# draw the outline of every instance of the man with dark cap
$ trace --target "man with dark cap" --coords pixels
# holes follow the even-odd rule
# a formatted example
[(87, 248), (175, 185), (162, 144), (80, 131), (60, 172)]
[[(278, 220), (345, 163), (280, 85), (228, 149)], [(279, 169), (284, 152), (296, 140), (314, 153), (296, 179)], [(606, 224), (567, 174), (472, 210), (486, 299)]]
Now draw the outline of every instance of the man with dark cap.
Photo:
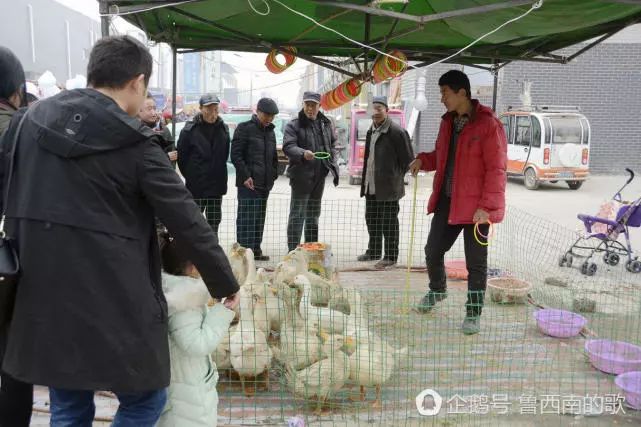
[[(0, 157), (6, 161), (7, 155), (5, 151), (8, 144), (1, 137), (9, 127), (12, 117), (20, 107), (24, 105), (26, 100), (25, 77), (22, 65), (16, 56), (8, 49), (0, 46)], [(3, 371), (0, 371), (0, 426), (28, 427), (30, 423), (33, 400), (33, 390), (32, 385), (18, 380)], [(3, 317), (0, 321), (0, 366), (1, 366), (7, 343), (9, 329), (8, 324), (13, 302), (13, 295), (12, 288), (6, 286), (0, 286), (0, 313)], [(0, 188), (4, 189), (6, 177), (2, 177)]]
[(399, 201), (405, 194), (404, 176), (414, 156), (408, 133), (388, 116), (388, 105), (386, 96), (378, 96), (373, 98), (373, 106), (372, 125), (367, 133), (361, 184), (361, 197), (366, 197), (366, 207), (365, 216), (369, 237), (368, 251), (358, 257), (358, 261), (367, 261), (382, 259), (376, 264), (376, 268), (387, 268), (397, 263), (399, 251)]
[(318, 222), (321, 211), (321, 201), (324, 189), (325, 179), (330, 171), (333, 176), (333, 182), (336, 187), (339, 181), (338, 167), (335, 160), (338, 154), (335, 147), (337, 139), (333, 128), (330, 119), (320, 112), (320, 94), (315, 92), (305, 92), (303, 96), (303, 109), (299, 112), (298, 117), (288, 123), (284, 133), (283, 150), (289, 161), (289, 168), (290, 184), (292, 191), (287, 231), (288, 247), (290, 251), (296, 248), (300, 242), (301, 235), (304, 226), (305, 234), (305, 242), (318, 242)]
[(241, 246), (252, 249), (254, 253), (254, 259), (258, 261), (268, 261), (270, 256), (264, 255), (261, 248), (266, 212), (267, 201), (270, 192), (278, 175), (278, 160), (273, 122), (275, 115), (279, 112), (276, 102), (269, 98), (263, 98), (258, 101), (256, 114), (253, 115), (251, 120), (238, 124), (234, 134), (231, 150), (231, 159), (236, 169), (236, 185), (238, 189), (237, 240)]
[(178, 164), (180, 171), (185, 178), (187, 188), (192, 194), (200, 208), (206, 212), (207, 221), (217, 234), (222, 218), (222, 197), (227, 193), (227, 161), (230, 151), (230, 136), (228, 127), (219, 115), (219, 109), (220, 99), (214, 94), (205, 94), (200, 99), (200, 111), (191, 121), (187, 122), (180, 135), (178, 142)]

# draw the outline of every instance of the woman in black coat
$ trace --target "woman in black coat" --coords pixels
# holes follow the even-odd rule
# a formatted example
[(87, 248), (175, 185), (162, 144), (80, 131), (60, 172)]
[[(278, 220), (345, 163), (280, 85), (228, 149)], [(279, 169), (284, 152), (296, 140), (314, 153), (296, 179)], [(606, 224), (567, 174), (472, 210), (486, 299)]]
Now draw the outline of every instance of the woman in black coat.
[[(7, 143), (2, 142), (2, 137), (9, 125), (12, 117), (20, 106), (24, 104), (25, 98), (25, 75), (21, 64), (16, 56), (8, 49), (0, 47), (0, 149), (3, 153)], [(0, 427), (29, 427), (32, 410), (33, 398), (33, 385), (17, 380), (0, 369)], [(0, 366), (2, 361), (8, 336), (8, 319), (3, 318), (0, 327)], [(4, 316), (10, 313), (5, 304), (9, 302), (12, 295), (5, 293), (9, 290), (6, 286), (0, 289), (2, 304), (0, 315)]]

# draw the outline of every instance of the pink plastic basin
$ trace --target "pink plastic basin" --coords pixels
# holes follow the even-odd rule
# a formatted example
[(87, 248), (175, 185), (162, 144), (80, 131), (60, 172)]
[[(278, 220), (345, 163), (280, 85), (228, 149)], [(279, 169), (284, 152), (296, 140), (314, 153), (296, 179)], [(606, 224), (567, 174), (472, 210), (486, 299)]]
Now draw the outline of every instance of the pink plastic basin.
[(625, 399), (625, 403), (632, 408), (636, 410), (641, 410), (641, 371), (633, 371), (618, 375), (615, 379), (615, 384), (624, 391)]
[(588, 354), (590, 361), (595, 368), (604, 372), (614, 374), (621, 374), (633, 371), (641, 371), (641, 347), (621, 341), (615, 341), (600, 339), (595, 340), (588, 340), (585, 345), (585, 349)]
[(577, 336), (587, 323), (587, 319), (580, 315), (569, 311), (556, 309), (542, 309), (535, 312), (534, 316), (537, 321), (537, 325), (542, 332), (553, 337), (566, 338)]

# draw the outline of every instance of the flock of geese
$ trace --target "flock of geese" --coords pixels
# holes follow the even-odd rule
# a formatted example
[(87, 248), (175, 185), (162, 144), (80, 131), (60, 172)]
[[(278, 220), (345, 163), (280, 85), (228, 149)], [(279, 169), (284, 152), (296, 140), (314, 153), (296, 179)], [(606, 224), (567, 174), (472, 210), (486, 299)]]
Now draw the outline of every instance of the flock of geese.
[(251, 397), (255, 391), (253, 384), (260, 378), (269, 390), (269, 372), (274, 362), (282, 366), (283, 378), (287, 388), (294, 396), (317, 402), (315, 414), (320, 414), (327, 400), (344, 387), (358, 385), (361, 394), (353, 400), (365, 401), (366, 387), (374, 387), (376, 391), (373, 407), (381, 408), (381, 387), (391, 376), (398, 356), (405, 353), (407, 348), (395, 349), (373, 331), (359, 293), (354, 289), (343, 289), (336, 280), (328, 280), (308, 270), (308, 260), (305, 250), (299, 248), (289, 253), (271, 273), (256, 268), (252, 251), (234, 243), (228, 256), (235, 276), (241, 285), (240, 298), (235, 324), (231, 325), (228, 335), (211, 356), (219, 370), (231, 370), (239, 376), (244, 394)]

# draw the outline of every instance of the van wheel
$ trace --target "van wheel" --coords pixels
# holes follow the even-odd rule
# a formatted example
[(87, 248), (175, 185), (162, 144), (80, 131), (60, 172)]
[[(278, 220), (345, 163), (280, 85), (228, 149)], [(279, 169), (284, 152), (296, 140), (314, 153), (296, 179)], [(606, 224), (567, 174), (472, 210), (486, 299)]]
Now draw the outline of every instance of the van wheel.
[(359, 185), (361, 184), (361, 180), (359, 177), (349, 176), (349, 185)]
[(524, 181), (526, 188), (530, 190), (535, 190), (539, 188), (540, 183), (536, 176), (536, 171), (532, 168), (528, 168), (525, 172), (524, 177)]
[(567, 181), (567, 184), (571, 190), (577, 190), (582, 186), (583, 182), (584, 181)]
[(279, 163), (277, 169), (277, 171), (278, 175), (282, 175), (284, 174), (287, 167), (287, 164), (281, 163)]
[(558, 180), (553, 180), (549, 181), (551, 184), (555, 184), (558, 183)]

